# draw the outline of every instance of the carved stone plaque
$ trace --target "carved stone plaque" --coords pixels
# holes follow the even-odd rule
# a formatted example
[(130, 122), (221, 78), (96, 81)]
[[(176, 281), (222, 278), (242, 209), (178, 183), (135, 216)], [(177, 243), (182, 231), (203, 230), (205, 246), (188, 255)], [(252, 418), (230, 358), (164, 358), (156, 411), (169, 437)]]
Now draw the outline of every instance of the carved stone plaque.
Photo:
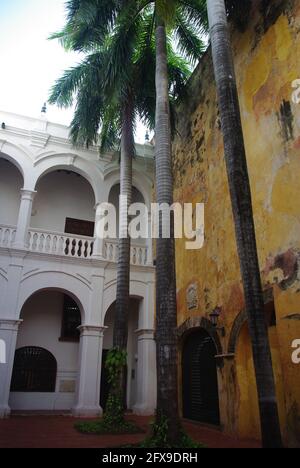
[(74, 380), (61, 380), (59, 389), (60, 393), (75, 393), (76, 381)]

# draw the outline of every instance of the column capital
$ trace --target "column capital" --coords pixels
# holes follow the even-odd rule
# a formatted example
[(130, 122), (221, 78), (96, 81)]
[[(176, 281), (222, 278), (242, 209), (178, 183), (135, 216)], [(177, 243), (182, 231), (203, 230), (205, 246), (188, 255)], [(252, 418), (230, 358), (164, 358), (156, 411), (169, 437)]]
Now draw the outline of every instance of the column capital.
[(23, 320), (2, 319), (0, 319), (0, 320), (0, 328), (1, 330), (18, 331), (19, 326), (23, 323)]
[(78, 327), (81, 337), (84, 336), (90, 336), (103, 337), (104, 332), (108, 327), (93, 325), (89, 325), (85, 324)]
[(21, 189), (21, 196), (23, 200), (26, 200), (33, 201), (34, 198), (37, 193), (38, 192), (34, 190), (24, 189), (25, 188)]

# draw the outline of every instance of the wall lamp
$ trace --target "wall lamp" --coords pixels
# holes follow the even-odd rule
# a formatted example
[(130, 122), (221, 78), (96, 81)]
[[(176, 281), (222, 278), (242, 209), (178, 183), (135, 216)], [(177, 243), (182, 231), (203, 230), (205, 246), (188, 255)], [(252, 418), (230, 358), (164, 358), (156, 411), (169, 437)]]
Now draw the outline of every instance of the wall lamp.
[(220, 327), (219, 328), (218, 323), (221, 313), (222, 308), (218, 307), (214, 309), (214, 310), (209, 316), (212, 324), (215, 330), (220, 332), (222, 337), (225, 337), (226, 334), (225, 327)]

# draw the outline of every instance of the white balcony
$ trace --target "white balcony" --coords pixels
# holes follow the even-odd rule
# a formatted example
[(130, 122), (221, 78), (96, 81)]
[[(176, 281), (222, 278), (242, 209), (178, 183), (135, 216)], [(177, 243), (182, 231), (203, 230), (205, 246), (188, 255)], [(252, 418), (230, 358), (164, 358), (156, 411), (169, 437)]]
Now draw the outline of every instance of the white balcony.
[[(88, 237), (68, 234), (38, 229), (29, 229), (28, 236), (27, 250), (34, 253), (82, 259), (91, 259), (93, 255), (93, 250), (95, 239)], [(148, 263), (148, 247), (136, 243), (132, 243), (131, 248), (131, 264), (135, 266), (146, 266)], [(15, 226), (4, 225), (0, 225), (0, 248), (10, 249), (13, 248), (17, 229)], [(113, 263), (117, 263), (118, 259), (118, 240), (105, 240), (102, 257), (106, 261)]]
[(16, 233), (16, 227), (2, 224), (4, 225), (0, 225), (0, 248), (10, 248), (12, 245), (15, 239)]

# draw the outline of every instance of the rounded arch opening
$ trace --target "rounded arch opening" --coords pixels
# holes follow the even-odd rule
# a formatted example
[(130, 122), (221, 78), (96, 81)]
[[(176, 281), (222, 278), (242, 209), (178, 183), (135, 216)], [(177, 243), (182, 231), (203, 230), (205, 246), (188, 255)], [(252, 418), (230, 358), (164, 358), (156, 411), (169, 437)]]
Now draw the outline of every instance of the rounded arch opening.
[(0, 223), (5, 225), (16, 226), (18, 219), (20, 204), (20, 192), (24, 185), (23, 175), (19, 168), (14, 161), (9, 160), (6, 155), (0, 154)]
[[(128, 322), (128, 338), (127, 351), (128, 355), (127, 366), (127, 378), (126, 401), (127, 407), (131, 409), (136, 402), (137, 394), (137, 365), (138, 341), (136, 331), (139, 327), (139, 317), (142, 299), (131, 295), (130, 300), (130, 308)], [(115, 301), (108, 307), (105, 316), (104, 326), (107, 328), (104, 334), (103, 351), (102, 371), (101, 380), (101, 388), (100, 395), (101, 397), (100, 406), (105, 409), (109, 391), (108, 375), (105, 366), (105, 362), (108, 352), (113, 346), (113, 335), (115, 311), (116, 302)]]
[(77, 171), (55, 168), (53, 168), (40, 176), (36, 184), (36, 189), (37, 193), (34, 200), (33, 205), (31, 223), (32, 228), (40, 229), (89, 237), (94, 237), (95, 207), (95, 194), (92, 186), (89, 180)]
[(20, 319), (22, 320), (28, 304), (35, 297), (43, 295), (44, 293), (48, 293), (49, 297), (53, 293), (57, 295), (60, 295), (64, 297), (68, 297), (75, 303), (78, 310), (80, 314), (80, 320), (83, 324), (85, 316), (85, 312), (82, 304), (78, 297), (74, 293), (69, 290), (64, 288), (54, 287), (45, 287), (36, 290), (27, 297), (21, 307), (20, 312)]
[[(78, 370), (78, 366), (80, 333), (78, 328), (81, 324), (82, 307), (75, 295), (59, 288), (43, 288), (31, 294), (23, 304), (20, 315), (22, 322), (19, 328), (17, 339), (14, 369), (11, 383), (10, 406), (12, 410), (29, 411), (50, 411), (63, 410), (70, 411), (75, 402), (75, 393)], [(57, 372), (50, 365), (41, 349), (52, 355), (56, 362)], [(19, 349), (25, 350), (22, 354)]]
[(183, 413), (184, 418), (210, 424), (216, 425), (220, 425), (219, 394), (218, 389), (217, 366), (216, 360), (217, 350), (214, 341), (207, 331), (202, 328), (187, 331), (183, 337), (182, 350), (182, 391)]

